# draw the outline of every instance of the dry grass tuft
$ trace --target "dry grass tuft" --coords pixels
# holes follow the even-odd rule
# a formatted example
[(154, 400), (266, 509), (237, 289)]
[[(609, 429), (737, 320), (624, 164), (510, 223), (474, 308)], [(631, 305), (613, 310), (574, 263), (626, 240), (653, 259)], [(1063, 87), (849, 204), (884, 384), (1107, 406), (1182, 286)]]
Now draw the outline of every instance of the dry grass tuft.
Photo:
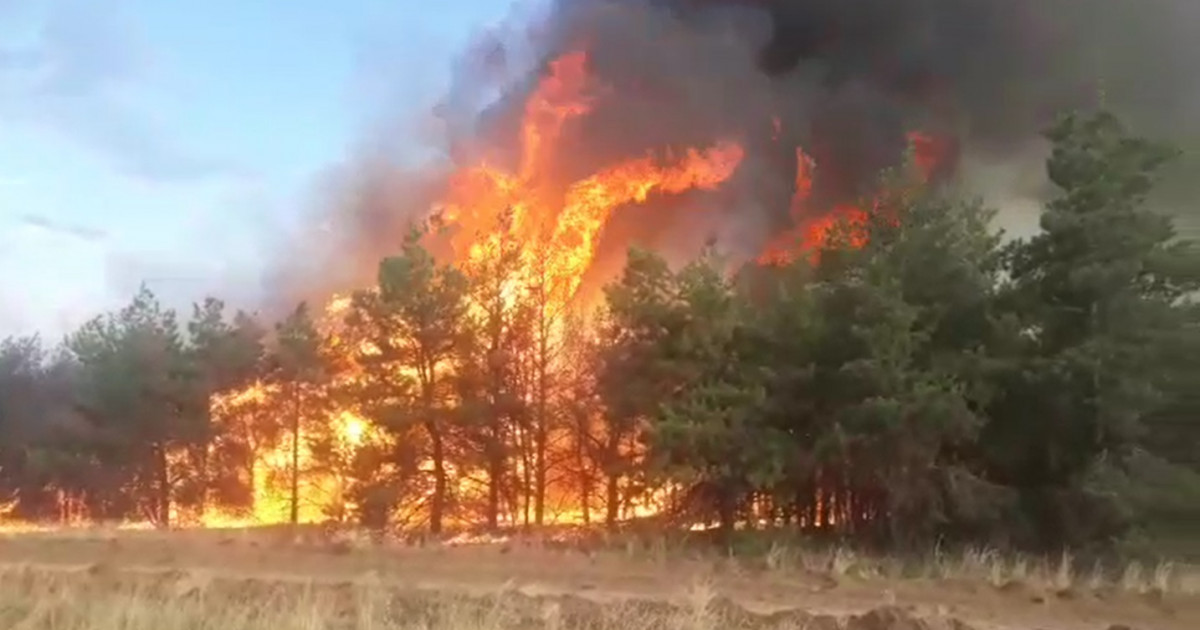
[[(0, 630), (253, 630), (303, 628), (343, 630), (606, 630), (619, 628), (685, 630), (846, 630), (848, 617), (814, 616), (798, 609), (772, 615), (751, 613), (742, 604), (768, 609), (785, 606), (845, 614), (871, 606), (917, 606), (934, 616), (901, 628), (936, 630), (943, 625), (963, 630), (950, 614), (991, 618), (997, 610), (1037, 603), (1057, 616), (1070, 607), (1087, 606), (1092, 618), (1123, 617), (1129, 606), (1140, 606), (1136, 615), (1184, 615), (1199, 611), (1200, 574), (1196, 567), (1171, 563), (1112, 565), (1080, 560), (1067, 553), (1049, 558), (1006, 554), (993, 549), (936, 550), (924, 556), (877, 556), (842, 546), (814, 547), (776, 542), (757, 555), (705, 552), (677, 545), (666, 538), (613, 537), (604, 544), (552, 544), (517, 537), (498, 544), (407, 547), (351, 531), (306, 538), (293, 531), (92, 531), (30, 532), (0, 541), (9, 569), (0, 568)], [(861, 617), (857, 625), (891, 620), (883, 613)], [(618, 602), (634, 595), (651, 599)]]
[[(711, 582), (701, 578), (684, 590), (677, 605), (651, 600), (597, 602), (574, 596), (530, 596), (508, 587), (478, 596), (445, 592), (408, 590), (387, 585), (372, 573), (344, 583), (284, 582), (216, 577), (205, 572), (177, 571), (146, 573), (112, 571), (103, 575), (20, 568), (0, 572), (0, 627), (9, 630), (555, 630), (838, 630), (851, 627), (861, 630), (900, 630), (932, 627), (908, 612), (893, 606), (843, 621), (827, 615), (814, 616), (796, 609), (766, 615), (753, 613), (726, 597), (720, 596)], [(968, 625), (952, 619), (957, 630), (970, 630)]]
[(797, 573), (827, 577), (835, 581), (850, 578), (866, 582), (903, 580), (952, 581), (968, 584), (984, 584), (1004, 592), (1025, 588), (1070, 598), (1083, 594), (1105, 595), (1120, 592), (1136, 595), (1154, 593), (1190, 596), (1200, 594), (1200, 567), (1178, 565), (1166, 560), (1148, 571), (1139, 561), (1132, 561), (1114, 570), (1097, 561), (1083, 566), (1069, 551), (1052, 558), (1036, 558), (1023, 555), (1005, 555), (994, 549), (970, 547), (955, 555), (936, 549), (926, 557), (905, 559), (870, 556), (842, 547), (807, 549), (774, 543), (761, 559), (765, 570), (784, 576)]
[(201, 572), (174, 571), (157, 574), (108, 573), (101, 575), (46, 571), (23, 568), (0, 572), (0, 627), (9, 630), (327, 630), (443, 630), (602, 630), (668, 628), (683, 630), (774, 627), (766, 617), (757, 616), (726, 600), (718, 600), (711, 585), (700, 581), (686, 592), (686, 601), (680, 606), (648, 601), (618, 602), (604, 605), (577, 597), (533, 597), (507, 587), (478, 597), (441, 592), (405, 590), (387, 586), (371, 573), (355, 581), (337, 584), (297, 583), (272, 583), (267, 581), (218, 579)]

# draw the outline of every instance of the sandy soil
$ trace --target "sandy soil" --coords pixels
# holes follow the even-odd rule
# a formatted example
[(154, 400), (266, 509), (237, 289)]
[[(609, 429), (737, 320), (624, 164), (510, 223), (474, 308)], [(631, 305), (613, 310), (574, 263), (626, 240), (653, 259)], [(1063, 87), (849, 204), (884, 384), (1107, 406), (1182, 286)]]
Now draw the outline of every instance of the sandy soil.
[(108, 569), (130, 572), (189, 571), (219, 578), (296, 582), (337, 583), (369, 577), (396, 588), (491, 594), (503, 588), (529, 595), (573, 595), (603, 602), (616, 599), (652, 599), (686, 604), (699, 588), (729, 599), (752, 611), (763, 613), (800, 609), (813, 613), (846, 616), (885, 606), (901, 607), (923, 616), (959, 619), (978, 629), (1049, 630), (1103, 630), (1118, 624), (1137, 630), (1195, 630), (1200, 627), (1200, 596), (1187, 592), (1130, 592), (1117, 589), (1048, 589), (1014, 581), (998, 587), (979, 580), (904, 580), (835, 576), (828, 572), (739, 567), (732, 563), (643, 553), (587, 552), (511, 543), (454, 547), (408, 547), (319, 542), (306, 543), (247, 532), (134, 532), (88, 535), (23, 534), (0, 537), (0, 568), (31, 567), (50, 570)]

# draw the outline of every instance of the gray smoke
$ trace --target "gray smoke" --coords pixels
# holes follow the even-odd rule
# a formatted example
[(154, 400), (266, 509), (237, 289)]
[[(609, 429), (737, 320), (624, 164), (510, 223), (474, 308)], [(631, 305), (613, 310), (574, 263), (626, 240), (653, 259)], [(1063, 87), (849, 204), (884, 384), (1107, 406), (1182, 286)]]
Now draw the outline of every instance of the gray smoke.
[[(486, 154), (515, 159), (521, 107), (551, 60), (571, 51), (586, 50), (595, 86), (592, 113), (565, 128), (556, 177), (570, 182), (624, 158), (737, 138), (748, 154), (736, 177), (718, 193), (687, 195), (617, 212), (604, 234), (595, 272), (602, 275), (620, 263), (630, 242), (688, 254), (714, 235), (731, 248), (752, 252), (771, 234), (786, 227), (798, 145), (817, 159), (816, 206), (852, 200), (874, 187), (879, 171), (900, 161), (909, 131), (924, 130), (952, 142), (943, 176), (973, 184), (993, 202), (1025, 214), (1008, 222), (1030, 222), (1042, 194), (1040, 133), (1060, 110), (1104, 105), (1125, 117), (1138, 131), (1185, 141), (1200, 134), (1194, 111), (1200, 100), (1197, 28), (1200, 24), (1200, 2), (1189, 0), (556, 0), (540, 18), (493, 31), (465, 53), (456, 68), (451, 90), (438, 108), (441, 159), (432, 167), (355, 170), (338, 185), (343, 195), (326, 216), (340, 237), (325, 241), (372, 265), (402, 233), (402, 224), (426, 210), (444, 172)], [(1185, 187), (1176, 187), (1175, 199), (1193, 196)]]

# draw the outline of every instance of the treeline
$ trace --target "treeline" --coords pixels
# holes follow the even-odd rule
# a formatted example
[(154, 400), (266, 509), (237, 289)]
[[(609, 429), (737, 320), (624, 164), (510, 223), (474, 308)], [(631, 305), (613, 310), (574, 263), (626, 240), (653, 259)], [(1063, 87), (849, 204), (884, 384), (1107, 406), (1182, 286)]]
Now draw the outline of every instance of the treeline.
[[(1195, 518), (1200, 461), (1200, 263), (1197, 248), (1174, 237), (1171, 221), (1143, 205), (1173, 151), (1127, 134), (1115, 117), (1065, 116), (1051, 131), (1047, 175), (1058, 191), (1043, 211), (1040, 235), (1006, 243), (991, 227), (992, 211), (891, 175), (861, 222), (839, 226), (816, 255), (785, 265), (732, 267), (714, 250), (676, 271), (653, 253), (634, 250), (594, 319), (567, 312), (550, 271), (501, 239), (489, 239), (493, 251), (461, 265), (442, 264), (423, 248), (419, 230), (380, 265), (377, 285), (352, 295), (326, 315), (302, 306), (274, 327), (208, 299), (185, 322), (143, 290), (124, 310), (96, 318), (51, 350), (34, 338), (6, 340), (0, 350), (0, 506), (21, 519), (146, 519), (163, 525), (216, 508), (234, 513), (263, 501), (264, 453), (284, 476), (281, 520), (300, 520), (303, 485), (315, 477), (336, 480), (325, 516), (373, 527), (495, 527), (570, 519), (611, 525), (649, 511), (678, 526), (788, 527), (898, 546), (954, 540), (1043, 548), (1112, 542), (1147, 524)], [(371, 428), (350, 432), (345, 418), (364, 418)]]

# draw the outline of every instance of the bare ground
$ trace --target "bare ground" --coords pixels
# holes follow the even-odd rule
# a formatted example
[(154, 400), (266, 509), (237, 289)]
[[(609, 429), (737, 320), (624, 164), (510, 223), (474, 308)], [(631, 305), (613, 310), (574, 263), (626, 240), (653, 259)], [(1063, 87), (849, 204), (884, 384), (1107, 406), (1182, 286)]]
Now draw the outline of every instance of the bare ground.
[[(60, 621), (88, 606), (117, 600), (178, 611), (197, 604), (172, 604), (202, 592), (205, 606), (220, 601), (224, 611), (261, 608), (252, 602), (291, 602), (282, 607), (291, 614), (317, 600), (323, 610), (312, 623), (277, 621), (274, 627), (573, 628), (675, 627), (912, 630), (935, 627), (1028, 630), (1105, 630), (1116, 625), (1138, 630), (1194, 630), (1200, 627), (1200, 597), (1188, 575), (1139, 576), (1138, 583), (1104, 582), (1054, 571), (1001, 570), (976, 557), (977, 571), (943, 572), (937, 577), (896, 578), (854, 569), (854, 560), (833, 554), (819, 561), (777, 559), (755, 567), (740, 562), (639, 549), (595, 551), (517, 543), (416, 547), (377, 545), (351, 540), (294, 540), (276, 533), (203, 531), (159, 532), (26, 533), (0, 537), (0, 627), (42, 629), (141, 629), (137, 624), (58, 625), (33, 621), (37, 614)], [(389, 611), (380, 623), (362, 624), (363, 588), (373, 593), (374, 608)], [(50, 613), (54, 605), (30, 603), (51, 592), (69, 613)]]

